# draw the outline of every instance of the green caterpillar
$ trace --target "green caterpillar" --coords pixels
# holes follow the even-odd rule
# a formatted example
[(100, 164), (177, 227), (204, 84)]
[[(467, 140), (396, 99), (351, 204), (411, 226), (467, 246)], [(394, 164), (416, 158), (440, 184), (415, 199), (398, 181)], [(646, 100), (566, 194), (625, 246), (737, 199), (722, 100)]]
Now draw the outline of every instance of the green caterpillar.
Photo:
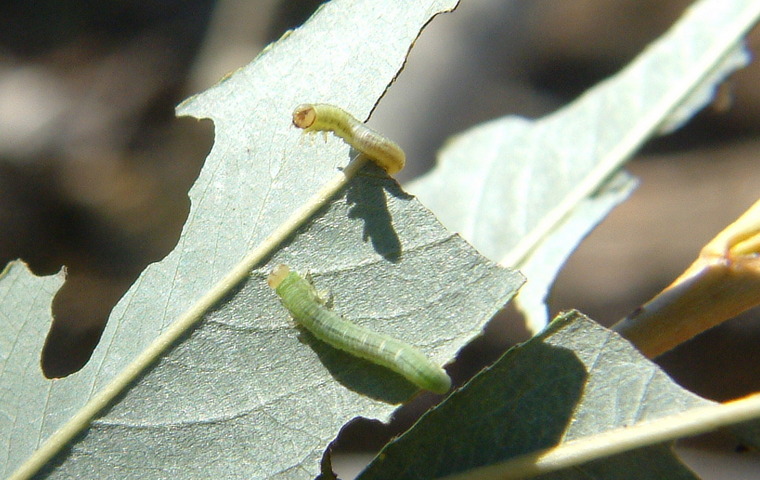
[(293, 124), (308, 133), (319, 131), (331, 131), (343, 139), (350, 145), (367, 156), (391, 176), (405, 167), (405, 155), (402, 149), (394, 142), (384, 137), (361, 122), (340, 108), (329, 104), (301, 104), (293, 111)]
[(451, 380), (444, 369), (433, 363), (423, 354), (412, 346), (383, 334), (377, 333), (347, 321), (324, 306), (313, 285), (285, 265), (279, 265), (273, 269), (268, 278), (268, 284), (275, 290), (281, 301), (297, 322), (314, 334), (314, 336), (334, 347), (395, 371), (419, 387), (440, 394), (446, 393), (451, 387)]

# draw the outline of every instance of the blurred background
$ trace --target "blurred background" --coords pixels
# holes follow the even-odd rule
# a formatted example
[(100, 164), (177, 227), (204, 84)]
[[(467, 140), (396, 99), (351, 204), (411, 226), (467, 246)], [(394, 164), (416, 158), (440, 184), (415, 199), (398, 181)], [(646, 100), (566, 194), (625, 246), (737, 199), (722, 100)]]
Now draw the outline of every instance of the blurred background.
[[(168, 0), (76, 2), (6, 0), (0, 3), (0, 228), (0, 265), (22, 257), (37, 274), (52, 274), (65, 266), (69, 277), (53, 303), (55, 320), (41, 357), (46, 376), (63, 376), (82, 367), (95, 347), (110, 310), (146, 265), (164, 257), (175, 245), (189, 209), (187, 194), (214, 140), (211, 122), (174, 118), (174, 105), (251, 61), (264, 46), (303, 22), (321, 2), (298, 0)], [(435, 18), (417, 41), (404, 70), (373, 113), (369, 123), (406, 149), (409, 166), (398, 179), (403, 182), (429, 170), (446, 138), (481, 122), (509, 114), (537, 118), (556, 110), (599, 81), (616, 72), (669, 27), (691, 2), (683, 0), (513, 0), (464, 0), (455, 12)], [(676, 133), (650, 142), (628, 166), (642, 180), (638, 191), (586, 239), (567, 264), (552, 292), (551, 313), (575, 307), (605, 325), (613, 324), (666, 286), (695, 258), (702, 245), (760, 197), (760, 66), (755, 62), (722, 85), (714, 103)], [(698, 337), (656, 360), (678, 383), (704, 397), (722, 401), (760, 390), (760, 312), (757, 308)], [(407, 427), (432, 401), (424, 396), (402, 408), (391, 425), (361, 420), (347, 426), (336, 444), (335, 468), (348, 479), (368, 455)], [(680, 452), (704, 478), (750, 478), (760, 470), (754, 453), (733, 453), (742, 447), (724, 432), (686, 442)], [(449, 371), (461, 383), (527, 336), (517, 313), (508, 309), (491, 323), (482, 337), (466, 348)], [(760, 36), (754, 31), (747, 43), (757, 53)]]

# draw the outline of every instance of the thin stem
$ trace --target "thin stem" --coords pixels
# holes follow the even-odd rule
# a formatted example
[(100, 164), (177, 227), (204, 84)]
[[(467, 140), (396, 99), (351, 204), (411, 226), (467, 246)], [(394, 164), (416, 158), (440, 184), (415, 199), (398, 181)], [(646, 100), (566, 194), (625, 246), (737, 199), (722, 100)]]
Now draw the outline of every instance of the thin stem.
[(504, 462), (474, 469), (447, 477), (443, 480), (512, 480), (528, 478), (579, 465), (635, 449), (712, 431), (718, 428), (760, 418), (760, 394), (755, 394), (744, 398), (723, 404), (697, 408), (628, 427), (615, 429), (602, 433), (571, 441), (555, 447), (516, 457)]

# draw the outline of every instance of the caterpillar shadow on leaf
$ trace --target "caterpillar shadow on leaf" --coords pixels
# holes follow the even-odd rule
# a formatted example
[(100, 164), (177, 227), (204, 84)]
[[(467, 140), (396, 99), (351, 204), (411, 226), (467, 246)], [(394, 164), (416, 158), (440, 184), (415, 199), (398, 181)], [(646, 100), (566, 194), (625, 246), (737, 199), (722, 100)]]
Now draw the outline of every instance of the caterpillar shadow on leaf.
[(388, 205), (387, 194), (399, 198), (410, 198), (411, 196), (403, 192), (394, 181), (388, 178), (380, 168), (372, 164), (368, 164), (362, 171), (370, 173), (376, 172), (380, 175), (360, 175), (354, 178), (347, 188), (346, 201), (350, 208), (348, 214), (349, 218), (363, 220), (364, 224), (362, 238), (365, 242), (369, 240), (376, 252), (388, 261), (395, 263), (399, 262), (402, 252), (402, 247), (400, 239), (393, 225), (393, 220)]

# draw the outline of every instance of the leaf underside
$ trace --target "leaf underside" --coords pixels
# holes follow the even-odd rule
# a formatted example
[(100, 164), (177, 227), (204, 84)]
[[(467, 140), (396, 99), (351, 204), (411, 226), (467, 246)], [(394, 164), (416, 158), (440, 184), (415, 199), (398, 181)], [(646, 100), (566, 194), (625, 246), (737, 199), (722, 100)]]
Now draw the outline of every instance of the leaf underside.
[[(388, 445), (357, 479), (364, 480), (392, 478), (397, 479), (432, 479), (507, 460), (514, 457), (608, 430), (658, 418), (711, 403), (679, 387), (653, 363), (645, 358), (626, 341), (577, 312), (569, 312), (555, 319), (542, 334), (508, 352), (492, 366), (479, 374), (442, 404), (422, 417), (412, 429)], [(668, 444), (640, 449), (538, 477), (544, 479), (697, 479), (675, 456)]]

